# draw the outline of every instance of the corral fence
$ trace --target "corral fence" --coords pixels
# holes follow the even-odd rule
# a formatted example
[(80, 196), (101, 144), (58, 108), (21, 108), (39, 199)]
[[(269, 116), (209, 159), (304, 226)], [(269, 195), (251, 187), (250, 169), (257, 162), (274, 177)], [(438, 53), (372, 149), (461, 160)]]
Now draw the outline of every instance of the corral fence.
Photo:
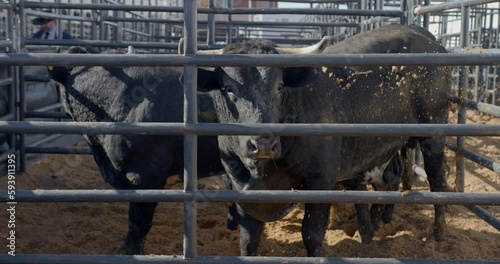
[[(477, 205), (500, 205), (500, 193), (464, 193), (464, 157), (500, 174), (500, 164), (491, 159), (464, 149), (465, 136), (500, 136), (500, 125), (465, 125), (465, 111), (467, 107), (499, 117), (500, 111), (494, 100), (489, 104), (470, 97), (471, 67), (493, 67), (500, 64), (500, 54), (496, 48), (488, 52), (471, 52), (465, 49), (470, 45), (469, 19), (461, 19), (460, 45), (450, 54), (422, 54), (300, 55), (196, 55), (197, 49), (219, 47), (234, 40), (252, 37), (267, 37), (282, 45), (311, 43), (324, 34), (337, 35), (339, 40), (354, 34), (381, 26), (385, 23), (395, 21), (404, 24), (421, 21), (426, 27), (436, 22), (440, 27), (442, 40), (449, 44), (446, 28), (448, 15), (455, 16), (459, 12), (462, 18), (469, 18), (472, 11), (482, 10), (485, 17), (473, 16), (478, 21), (498, 19), (498, 8), (489, 9), (485, 4), (497, 1), (476, 0), (430, 5), (428, 0), (421, 7), (412, 1), (385, 1), (396, 8), (384, 11), (382, 1), (288, 1), (293, 2), (310, 2), (320, 8), (285, 9), (233, 8), (230, 1), (222, 1), (225, 6), (216, 8), (216, 1), (208, 1), (207, 7), (198, 7), (196, 1), (184, 1), (183, 6), (141, 6), (122, 4), (112, 1), (92, 1), (88, 3), (37, 2), (8, 0), (0, 3), (0, 8), (6, 10), (7, 32), (5, 40), (0, 40), (0, 46), (8, 52), (0, 56), (0, 65), (7, 68), (0, 85), (8, 88), (8, 111), (0, 123), (0, 133), (5, 133), (9, 147), (2, 155), (4, 161), (9, 154), (18, 153), (21, 160), (20, 170), (25, 171), (26, 153), (90, 153), (81, 149), (25, 147), (25, 134), (86, 134), (185, 135), (185, 159), (184, 190), (95, 190), (39, 190), (17, 191), (14, 201), (10, 200), (6, 189), (0, 193), (1, 202), (138, 202), (154, 201), (169, 202), (184, 201), (184, 243), (183, 256), (37, 255), (0, 255), (0, 263), (211, 263), (216, 262), (247, 263), (447, 263), (453, 260), (416, 260), (341, 258), (242, 257), (198, 256), (196, 249), (196, 203), (203, 201), (344, 203), (418, 203), (431, 204), (463, 204), (500, 231), (500, 221)], [(436, 125), (390, 124), (197, 124), (196, 85), (197, 67), (270, 65), (277, 66), (334, 66), (375, 64), (383, 66), (404, 65), (446, 65), (457, 66), (457, 95), (451, 99), (460, 105), (458, 124)], [(310, 191), (203, 191), (197, 190), (196, 157), (197, 137), (201, 135), (235, 134), (259, 135), (263, 129), (281, 135), (361, 136), (436, 136), (457, 136), (457, 144), (447, 143), (447, 147), (463, 156), (457, 161), (458, 192), (446, 193), (412, 193), (405, 196), (398, 192)], [(54, 111), (62, 106), (58, 103), (33, 111), (26, 111), (25, 81), (48, 81), (47, 76), (24, 74), (25, 66), (184, 66), (185, 98), (184, 123), (125, 123), (59, 122), (66, 116)], [(70, 32), (85, 34), (85, 29), (94, 40), (37, 40), (27, 38), (27, 16), (41, 15), (71, 22)], [(185, 39), (184, 55), (165, 54), (79, 55), (24, 52), (31, 46), (44, 45), (65, 47), (73, 45), (85, 45), (104, 48), (133, 47), (159, 53), (167, 53), (178, 48), (176, 43), (181, 36)], [(301, 24), (253, 21), (255, 17), (245, 21), (233, 21), (232, 17), (262, 14), (306, 14)], [(273, 27), (295, 28), (310, 25), (312, 30), (292, 31), (310, 38), (300, 41), (288, 38), (272, 38)], [(488, 30), (490, 43), (498, 42), (498, 28)], [(198, 45), (200, 25), (206, 26), (204, 44)], [(167, 13), (169, 17), (153, 17), (143, 12)], [(57, 121), (26, 121), (30, 118), (51, 118)], [(217, 15), (226, 15), (227, 21), (216, 22)], [(206, 22), (198, 23), (199, 14), (206, 14)], [(35, 10), (46, 8), (60, 11), (49, 13)], [(78, 14), (69, 12), (65, 10), (81, 10)], [(498, 88), (489, 89), (494, 95)], [(112, 11), (115, 16), (105, 16)]]

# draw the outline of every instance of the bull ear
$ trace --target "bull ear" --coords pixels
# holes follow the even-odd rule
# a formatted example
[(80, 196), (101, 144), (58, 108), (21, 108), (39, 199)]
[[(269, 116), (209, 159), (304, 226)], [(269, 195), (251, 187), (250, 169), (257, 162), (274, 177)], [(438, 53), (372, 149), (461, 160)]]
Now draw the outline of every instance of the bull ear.
[(198, 68), (198, 90), (206, 92), (220, 88), (219, 82), (218, 71), (219, 73), (219, 68), (209, 70), (209, 69)]
[(69, 76), (72, 69), (73, 68), (67, 67), (59, 67), (47, 66), (49, 77), (53, 80), (59, 83), (64, 85), (68, 76)]
[(294, 88), (299, 87), (303, 87), (312, 82), (316, 79), (318, 75), (316, 71), (316, 68), (312, 67), (289, 67), (284, 69), (283, 74), (283, 82), (285, 86)]
[[(217, 74), (217, 70), (211, 70), (200, 68), (198, 68), (198, 81), (197, 85), (198, 87), (198, 91), (202, 92), (206, 92), (220, 88), (219, 85)], [(184, 75), (181, 75), (180, 79), (179, 80), (183, 86), (184, 84)]]

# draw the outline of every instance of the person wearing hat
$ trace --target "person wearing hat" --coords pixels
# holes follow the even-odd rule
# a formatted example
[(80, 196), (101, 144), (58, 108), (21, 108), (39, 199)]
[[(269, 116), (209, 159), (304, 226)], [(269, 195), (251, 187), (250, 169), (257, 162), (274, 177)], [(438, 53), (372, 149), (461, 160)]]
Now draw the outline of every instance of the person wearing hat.
[[(47, 39), (57, 39), (57, 29), (56, 20), (53, 18), (49, 18), (40, 17), (33, 19), (33, 21), (32, 21), (34, 25), (38, 25), (40, 26), (40, 30), (35, 33), (32, 37), (34, 38)], [(71, 35), (68, 33), (63, 31), (62, 34), (63, 34), (62, 39), (72, 39)]]

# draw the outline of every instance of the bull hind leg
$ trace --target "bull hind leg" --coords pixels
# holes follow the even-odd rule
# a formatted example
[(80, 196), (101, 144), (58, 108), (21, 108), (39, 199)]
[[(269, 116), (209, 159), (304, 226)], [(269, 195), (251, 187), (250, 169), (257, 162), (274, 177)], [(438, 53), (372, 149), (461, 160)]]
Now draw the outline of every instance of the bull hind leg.
[[(355, 204), (356, 215), (357, 219), (358, 229), (361, 237), (362, 243), (366, 244), (370, 243), (373, 239), (374, 233), (372, 223), (375, 220), (371, 219), (371, 213), (378, 223), (382, 208), (382, 205), (373, 204), (372, 209), (374, 205), (376, 207), (371, 211), (368, 204)], [(360, 180), (351, 180), (346, 182), (346, 188), (349, 190), (367, 191), (366, 185), (361, 183)], [(356, 178), (363, 178), (359, 174)]]
[[(430, 185), (430, 190), (433, 192), (442, 192), (446, 191), (446, 185), (444, 165), (444, 141), (440, 138), (422, 138), (420, 144), (424, 161), (425, 171), (428, 176), (428, 180)], [(433, 233), (436, 240), (440, 241), (444, 240), (446, 226), (445, 225), (445, 209), (443, 205), (434, 205), (435, 211), (435, 219)]]

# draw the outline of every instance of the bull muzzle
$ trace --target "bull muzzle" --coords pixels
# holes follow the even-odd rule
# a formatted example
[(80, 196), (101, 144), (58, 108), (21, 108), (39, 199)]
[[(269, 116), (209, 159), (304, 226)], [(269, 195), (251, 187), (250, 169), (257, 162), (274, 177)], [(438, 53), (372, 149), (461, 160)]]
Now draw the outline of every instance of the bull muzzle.
[(281, 154), (281, 150), (280, 137), (267, 137), (249, 138), (244, 141), (246, 141), (244, 146), (246, 157), (253, 159), (278, 159)]

